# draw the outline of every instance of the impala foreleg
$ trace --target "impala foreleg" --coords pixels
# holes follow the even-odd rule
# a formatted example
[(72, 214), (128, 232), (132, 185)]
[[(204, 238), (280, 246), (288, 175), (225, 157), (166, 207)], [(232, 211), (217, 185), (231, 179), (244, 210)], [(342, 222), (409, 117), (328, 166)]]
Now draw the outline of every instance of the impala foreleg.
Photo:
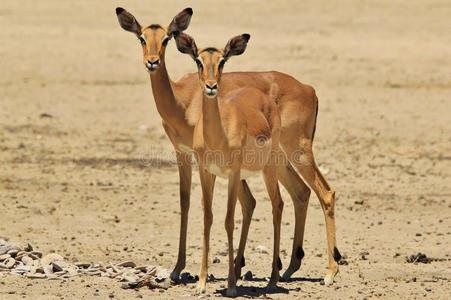
[(174, 282), (178, 282), (181, 271), (185, 268), (186, 262), (186, 245), (187, 237), (188, 215), (190, 204), (191, 178), (192, 178), (191, 155), (186, 154), (177, 152), (177, 159), (179, 172), (180, 188), (180, 203), (181, 213), (180, 226), (179, 245), (178, 256), (176, 265), (174, 269), (171, 273), (170, 277)]
[(199, 276), (198, 289), (198, 293), (204, 293), (206, 290), (206, 284), (208, 273), (209, 244), (211, 226), (213, 221), (212, 206), (212, 202), (215, 179), (215, 176), (209, 173), (200, 165), (199, 166), (200, 179), (202, 187), (202, 202), (204, 217), (203, 245), (203, 249), (201, 265)]

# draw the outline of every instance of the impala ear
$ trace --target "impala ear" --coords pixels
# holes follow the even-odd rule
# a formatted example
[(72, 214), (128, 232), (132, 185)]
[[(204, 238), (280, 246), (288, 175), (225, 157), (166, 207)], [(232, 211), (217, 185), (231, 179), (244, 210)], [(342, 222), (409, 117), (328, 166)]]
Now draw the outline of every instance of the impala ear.
[(250, 34), (243, 34), (230, 39), (224, 49), (224, 59), (228, 60), (227, 59), (232, 56), (241, 55), (246, 50), (247, 44), (250, 38)]
[(141, 26), (133, 15), (124, 9), (120, 7), (116, 7), (116, 13), (120, 26), (125, 30), (133, 33), (140, 37), (141, 34)]
[(196, 59), (198, 55), (198, 50), (195, 42), (193, 38), (187, 34), (182, 32), (183, 33), (180, 33), (175, 37), (176, 41), (177, 49), (181, 52), (185, 54), (189, 54), (193, 59)]
[(176, 15), (168, 27), (168, 36), (174, 35), (174, 37), (178, 33), (182, 32), (188, 28), (191, 18), (193, 14), (193, 10), (190, 8), (185, 8), (185, 9)]

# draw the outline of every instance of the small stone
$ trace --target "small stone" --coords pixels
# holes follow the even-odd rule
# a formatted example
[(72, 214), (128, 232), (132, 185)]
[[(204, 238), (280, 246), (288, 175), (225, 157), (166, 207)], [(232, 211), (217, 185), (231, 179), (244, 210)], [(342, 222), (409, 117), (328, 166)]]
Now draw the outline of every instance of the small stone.
[(82, 262), (79, 262), (75, 263), (75, 265), (76, 267), (85, 269), (90, 267), (92, 265), (89, 263)]
[(9, 254), (2, 254), (4, 255), (0, 255), (0, 262), (1, 262), (11, 257), (11, 255)]
[(247, 271), (243, 276), (243, 280), (248, 281), (253, 279), (253, 275), (251, 271)]
[(39, 273), (36, 273), (32, 274), (28, 274), (24, 275), (28, 278), (33, 279), (42, 279), (46, 278), (46, 275), (44, 274)]
[(53, 266), (51, 265), (45, 265), (44, 267), (43, 265), (43, 270), (45, 274), (52, 274), (54, 273), (53, 268)]
[(215, 256), (213, 259), (212, 263), (214, 264), (219, 263), (220, 263), (220, 261), (219, 257)]
[(33, 265), (33, 261), (34, 262), (32, 258), (28, 256), (23, 256), (25, 257), (22, 257), (21, 261), (26, 265)]
[(33, 251), (29, 254), (31, 254), (39, 258), (42, 258), (43, 254), (41, 251)]
[(55, 261), (51, 263), (52, 267), (53, 267), (53, 271), (56, 272), (63, 271), (65, 267), (66, 269), (68, 266), (68, 264), (64, 261)]
[(145, 273), (147, 272), (147, 267), (145, 266), (136, 266), (135, 269)]
[(121, 263), (116, 266), (125, 267), (135, 268), (136, 266), (136, 264), (132, 261), (125, 261)]
[(256, 251), (262, 254), (267, 254), (269, 253), (269, 249), (266, 247), (262, 245), (257, 246), (255, 249), (258, 250)]
[(29, 242), (26, 247), (25, 246), (24, 251), (29, 252), (33, 251), (33, 247)]
[(16, 262), (15, 259), (14, 259), (10, 257), (11, 258), (6, 259), (4, 262), (5, 266), (10, 269), (13, 268)]
[(51, 253), (44, 256), (41, 260), (41, 264), (42, 266), (49, 265), (53, 262), (58, 261), (64, 261), (64, 258), (60, 255), (55, 253)]
[(32, 269), (32, 267), (30, 266), (21, 265), (23, 266), (19, 266), (12, 270), (10, 271), (18, 274), (30, 273)]
[(16, 255), (19, 251), (19, 249), (12, 249), (8, 251), (7, 254), (8, 254), (12, 257), (15, 257)]

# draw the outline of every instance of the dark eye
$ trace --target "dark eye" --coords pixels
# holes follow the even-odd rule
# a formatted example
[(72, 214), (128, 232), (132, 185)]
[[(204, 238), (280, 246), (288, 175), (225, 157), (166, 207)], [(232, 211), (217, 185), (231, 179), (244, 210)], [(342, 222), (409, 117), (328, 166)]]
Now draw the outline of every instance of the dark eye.
[(195, 61), (197, 65), (199, 68), (203, 68), (202, 62), (198, 59), (195, 59)]
[(169, 41), (169, 37), (167, 37), (163, 40), (162, 45), (166, 47)]
[(218, 67), (219, 65), (219, 69), (222, 69), (223, 68), (226, 61), (224, 59), (220, 61)]
[(141, 36), (140, 35), (139, 40), (141, 44), (141, 45), (145, 45), (146, 43), (145, 39)]

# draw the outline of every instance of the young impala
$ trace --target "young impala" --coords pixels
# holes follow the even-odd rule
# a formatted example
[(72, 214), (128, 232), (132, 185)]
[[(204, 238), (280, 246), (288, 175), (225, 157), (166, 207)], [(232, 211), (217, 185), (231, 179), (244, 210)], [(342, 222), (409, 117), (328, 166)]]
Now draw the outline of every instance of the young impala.
[[(301, 83), (289, 75), (278, 72), (236, 72), (222, 74), (221, 89), (222, 93), (246, 86), (255, 88), (268, 95), (272, 91), (274, 100), (279, 109), (281, 119), (282, 131), (280, 143), (289, 160), (278, 166), (278, 178), (289, 193), (293, 201), (295, 213), (295, 227), (291, 260), (288, 268), (283, 275), (284, 279), (289, 279), (294, 272), (300, 268), (303, 255), (303, 239), (306, 215), (310, 194), (310, 190), (290, 164), (293, 164), (317, 195), (320, 201), (325, 216), (328, 244), (329, 269), (325, 277), (325, 284), (331, 284), (338, 271), (339, 252), (336, 250), (334, 209), (335, 205), (335, 193), (329, 186), (317, 167), (313, 157), (312, 146), (318, 108), (318, 100), (312, 87)], [(191, 152), (193, 140), (193, 130), (201, 112), (202, 92), (198, 83), (198, 74), (189, 74), (176, 82), (171, 81), (166, 68), (165, 57), (166, 46), (175, 33), (182, 32), (188, 27), (192, 14), (192, 9), (188, 8), (176, 15), (168, 27), (155, 24), (143, 28), (133, 15), (122, 8), (117, 8), (116, 13), (121, 27), (137, 36), (143, 48), (143, 62), (149, 74), (155, 102), (165, 130), (176, 150), (180, 182), (180, 200), (181, 214), (179, 247), (177, 263), (171, 275), (172, 280), (176, 281), (185, 266), (186, 254), (186, 238), (192, 173), (191, 164)], [(241, 181), (238, 196), (243, 212), (243, 221), (239, 247), (236, 258), (236, 273), (238, 278), (244, 263), (244, 250), (255, 201), (245, 181)], [(275, 85), (277, 89), (270, 88)]]
[(277, 283), (279, 275), (279, 250), (281, 217), (283, 205), (279, 189), (276, 169), (279, 145), (280, 129), (280, 118), (276, 104), (265, 94), (256, 88), (250, 87), (239, 88), (225, 94), (221, 94), (221, 76), (225, 62), (232, 56), (243, 54), (250, 36), (245, 34), (232, 38), (222, 50), (211, 48), (198, 49), (193, 38), (186, 34), (181, 33), (176, 37), (177, 47), (182, 53), (189, 54), (197, 64), (200, 83), (203, 93), (201, 106), (202, 112), (200, 117), (194, 128), (193, 146), (199, 166), (199, 170), (202, 188), (204, 216), (204, 230), (202, 264), (199, 277), (199, 288), (201, 292), (205, 291), (207, 275), (210, 228), (212, 224), (212, 200), (215, 176), (228, 178), (228, 196), (225, 226), (228, 238), (229, 266), (227, 296), (236, 296), (236, 278), (233, 255), (233, 242), (234, 214), (240, 180), (256, 172), (262, 172), (268, 193), (272, 203), (274, 231), (274, 249), (271, 278), (269, 286), (273, 287)]

